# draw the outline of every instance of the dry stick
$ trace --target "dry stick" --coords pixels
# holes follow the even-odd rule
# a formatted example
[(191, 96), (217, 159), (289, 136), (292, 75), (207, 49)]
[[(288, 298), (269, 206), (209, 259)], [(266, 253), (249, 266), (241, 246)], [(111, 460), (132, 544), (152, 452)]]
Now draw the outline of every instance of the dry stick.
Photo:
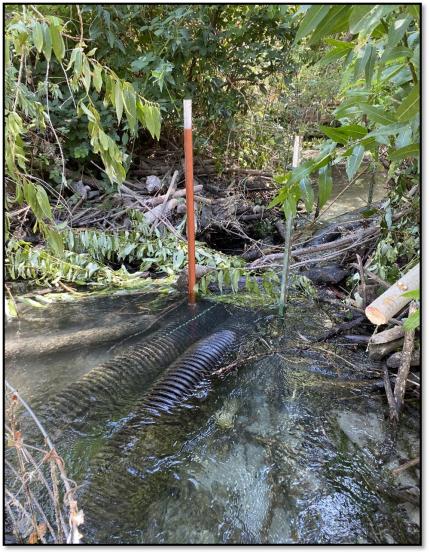
[(396, 476), (398, 475), (405, 470), (415, 466), (416, 465), (420, 464), (420, 457), (417, 457), (413, 459), (392, 470), (392, 474)]
[(327, 331), (327, 332), (323, 334), (319, 337), (315, 339), (315, 342), (321, 342), (333, 337), (343, 332), (344, 331), (352, 329), (356, 327), (362, 323), (365, 319), (364, 314), (350, 321), (344, 322)]
[(25, 498), (30, 510), (31, 517), (30, 517), (32, 526), (34, 531), (37, 532), (37, 520), (30, 489), (27, 469), (25, 463), (25, 459), (22, 454), (21, 447), (22, 438), (21, 434), (17, 429), (16, 420), (15, 401), (13, 398), (8, 413), (10, 424), (10, 431), (13, 442), (13, 447), (15, 448), (18, 461), (19, 473), (21, 480)]
[(362, 287), (363, 303), (364, 307), (368, 306), (367, 305), (367, 304), (366, 283), (365, 278), (363, 267), (362, 259), (360, 255), (356, 253), (356, 256), (358, 264), (358, 268), (360, 276), (360, 279)]
[[(76, 485), (72, 488), (70, 484), (72, 482), (67, 476), (61, 459), (56, 455), (54, 458), (57, 464), (66, 491), (65, 500), (66, 496), (69, 503), (70, 513), (69, 526), (70, 524), (70, 532), (66, 543), (79, 544), (81, 536), (78, 529), (79, 524), (77, 521), (78, 512), (76, 502), (73, 497), (74, 489)], [(42, 434), (51, 451), (56, 454), (55, 448), (49, 436), (39, 420), (33, 411), (25, 401), (19, 394), (15, 388), (10, 385), (8, 381), (4, 381), (6, 386), (15, 396), (21, 403), (30, 415)]]
[[(167, 201), (168, 201), (171, 194), (175, 192), (176, 188), (176, 184), (179, 173), (176, 169), (173, 175), (168, 189), (166, 194), (165, 194), (160, 213), (160, 218), (164, 217), (164, 212), (166, 207)], [(152, 224), (151, 231), (153, 231), (157, 227), (160, 221), (154, 221), (153, 226)]]
[[(43, 473), (40, 469), (40, 465), (38, 466), (35, 460), (28, 450), (26, 448), (25, 453), (27, 458), (34, 467), (37, 473), (38, 477), (45, 486), (54, 506), (56, 503), (54, 494), (49, 485)], [(59, 516), (61, 525), (60, 527), (57, 519), (58, 535), (60, 537), (62, 530), (66, 536), (67, 530), (61, 511), (60, 512)], [(18, 479), (22, 482), (22, 478), (9, 462), (6, 459), (5, 462)], [(48, 453), (45, 451), (37, 448), (35, 449), (39, 451), (45, 455)], [(29, 447), (29, 445), (23, 444), (23, 446)]]
[[(289, 213), (286, 221), (285, 232), (285, 248), (284, 252), (281, 288), (281, 292), (279, 306), (279, 315), (283, 316), (285, 312), (285, 303), (288, 296), (288, 281), (290, 265), (291, 251), (291, 241), (293, 221), (292, 213)], [(294, 140), (293, 155), (293, 168), (299, 166), (300, 150), (300, 136), (296, 135)]]
[[(407, 378), (410, 370), (412, 352), (414, 346), (415, 328), (409, 331), (405, 331), (405, 335), (402, 356), (402, 362), (398, 371), (394, 389), (394, 395), (397, 411), (399, 414), (403, 404)], [(412, 301), (409, 310), (409, 316), (415, 313), (417, 309), (416, 303)]]
[(372, 235), (363, 240), (357, 241), (348, 245), (348, 246), (338, 250), (334, 254), (329, 254), (315, 258), (302, 260), (302, 261), (292, 264), (291, 268), (295, 268), (316, 263), (320, 263), (328, 260), (337, 258), (340, 254), (345, 253), (345, 254), (356, 246), (360, 246), (366, 243), (374, 240), (377, 236)]
[(50, 466), (52, 485), (53, 499), (55, 514), (56, 521), (58, 534), (58, 541), (62, 543), (67, 534), (66, 530), (64, 528), (64, 537), (63, 534), (63, 528), (64, 522), (62, 516), (59, 497), (58, 481), (56, 472), (57, 468), (54, 460), (51, 458), (49, 462)]
[[(376, 226), (373, 226), (365, 230), (362, 230), (357, 233), (352, 233), (347, 236), (340, 239), (319, 245), (294, 250), (290, 253), (292, 257), (305, 256), (313, 253), (322, 252), (335, 249), (339, 252), (339, 247), (348, 246), (348, 249), (359, 240), (361, 245), (362, 239), (372, 234), (380, 232), (380, 228)], [(283, 254), (271, 254), (255, 261), (251, 265), (251, 267), (260, 267), (264, 262), (277, 260), (282, 258)]]
[[(362, 268), (365, 274), (366, 274), (373, 280), (382, 286), (386, 289), (390, 288), (391, 285), (386, 281), (381, 278), (377, 275), (369, 270), (364, 266), (362, 266)], [(351, 266), (359, 270), (360, 270), (359, 264), (353, 263), (351, 263)]]
[(383, 375), (384, 381), (384, 385), (389, 406), (389, 417), (392, 422), (398, 422), (398, 413), (396, 407), (395, 399), (394, 398), (387, 367), (384, 363), (384, 371)]

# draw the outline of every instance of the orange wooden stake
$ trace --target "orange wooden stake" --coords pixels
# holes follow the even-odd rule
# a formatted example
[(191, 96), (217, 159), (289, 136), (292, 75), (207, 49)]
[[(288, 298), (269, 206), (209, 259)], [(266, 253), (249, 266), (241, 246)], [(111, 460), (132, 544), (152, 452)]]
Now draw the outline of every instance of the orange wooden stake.
[(184, 100), (184, 140), (185, 162), (186, 203), (187, 223), (188, 257), (188, 288), (189, 302), (194, 305), (196, 301), (194, 288), (196, 283), (195, 268), (195, 228), (194, 205), (194, 190), (193, 167), (193, 154), (192, 131), (192, 101), (189, 99)]

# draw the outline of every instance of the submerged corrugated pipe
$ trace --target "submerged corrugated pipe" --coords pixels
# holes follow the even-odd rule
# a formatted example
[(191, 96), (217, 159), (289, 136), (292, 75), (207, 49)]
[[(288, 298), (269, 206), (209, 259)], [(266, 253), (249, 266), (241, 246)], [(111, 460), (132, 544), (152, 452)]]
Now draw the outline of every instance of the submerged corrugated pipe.
[(220, 364), (227, 354), (232, 351), (237, 342), (237, 334), (233, 330), (225, 329), (214, 333), (192, 346), (188, 351), (169, 367), (165, 374), (157, 380), (145, 396), (139, 403), (139, 409), (128, 422), (128, 426), (139, 426), (148, 415), (158, 416), (164, 413), (170, 413), (197, 390), (203, 382)]
[[(227, 355), (237, 351), (239, 333), (233, 328), (217, 331), (193, 345), (178, 360), (174, 362), (138, 403), (136, 409), (122, 423), (120, 427), (96, 456), (92, 463), (93, 473), (91, 489), (85, 499), (85, 503), (89, 520), (97, 520), (109, 504), (110, 523), (123, 520), (121, 514), (128, 513), (133, 509), (129, 504), (129, 493), (134, 492), (136, 484), (134, 480), (141, 470), (145, 473), (145, 458), (148, 453), (145, 447), (153, 454), (142, 432), (151, 423), (155, 423), (162, 413), (171, 413), (188, 399), (225, 359)], [(142, 482), (138, 487), (144, 487), (146, 483)]]
[(124, 353), (94, 368), (56, 397), (48, 407), (45, 413), (45, 418), (49, 420), (63, 416), (69, 422), (76, 418), (85, 416), (87, 418), (101, 412), (107, 413), (123, 399), (135, 394), (149, 382), (152, 378), (176, 359), (191, 345), (229, 316), (222, 304), (212, 304), (209, 308), (205, 305), (196, 309), (193, 316), (180, 324), (173, 322), (145, 338), (142, 342), (130, 348)]

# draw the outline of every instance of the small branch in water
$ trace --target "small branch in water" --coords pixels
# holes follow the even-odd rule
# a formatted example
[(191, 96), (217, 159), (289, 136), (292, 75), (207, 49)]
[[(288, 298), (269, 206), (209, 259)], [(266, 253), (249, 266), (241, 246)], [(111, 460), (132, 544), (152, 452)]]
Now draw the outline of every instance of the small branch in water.
[(387, 367), (384, 363), (384, 385), (389, 406), (389, 417), (392, 422), (398, 422), (398, 414), (394, 398)]
[(420, 464), (420, 457), (417, 457), (413, 459), (392, 470), (392, 474), (396, 476), (398, 475), (405, 470), (415, 466), (416, 465)]

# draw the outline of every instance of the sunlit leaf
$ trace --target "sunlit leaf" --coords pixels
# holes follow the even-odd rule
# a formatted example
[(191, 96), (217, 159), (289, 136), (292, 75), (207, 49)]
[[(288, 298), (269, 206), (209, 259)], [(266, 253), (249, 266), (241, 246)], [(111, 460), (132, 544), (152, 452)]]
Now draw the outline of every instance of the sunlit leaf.
[(355, 146), (352, 153), (349, 157), (347, 163), (346, 170), (349, 180), (351, 180), (357, 172), (362, 162), (365, 150), (362, 144), (358, 144), (360, 145)]
[(333, 186), (333, 182), (331, 174), (331, 168), (328, 166), (320, 169), (319, 172), (319, 187), (318, 191), (319, 205), (320, 208), (324, 206), (331, 194)]
[(43, 46), (44, 37), (43, 28), (41, 24), (37, 21), (36, 21), (33, 27), (33, 41), (36, 48), (39, 53), (42, 52)]
[(419, 85), (415, 85), (411, 91), (408, 95), (402, 102), (398, 108), (396, 112), (396, 117), (399, 122), (405, 122), (410, 120), (414, 115), (418, 113), (419, 109), (420, 93), (420, 89)]

